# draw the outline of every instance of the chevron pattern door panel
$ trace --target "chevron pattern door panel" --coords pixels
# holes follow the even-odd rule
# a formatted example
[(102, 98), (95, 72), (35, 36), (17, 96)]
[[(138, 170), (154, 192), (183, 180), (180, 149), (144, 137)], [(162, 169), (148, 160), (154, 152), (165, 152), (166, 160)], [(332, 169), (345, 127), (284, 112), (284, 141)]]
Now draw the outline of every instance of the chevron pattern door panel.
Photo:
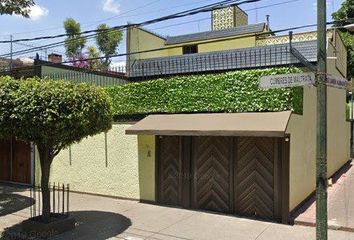
[(158, 165), (159, 170), (158, 191), (158, 198), (160, 203), (169, 205), (180, 206), (182, 198), (182, 174), (181, 151), (181, 138), (177, 136), (166, 136), (157, 138), (159, 142), (158, 146), (159, 150), (158, 151), (159, 156)]
[(232, 147), (231, 143), (232, 139), (231, 137), (194, 137), (192, 141), (192, 174), (193, 178), (192, 189), (192, 205), (194, 208), (221, 212), (229, 212), (231, 211), (230, 207), (232, 199), (230, 192), (232, 188), (230, 183), (231, 177), (230, 172), (231, 166), (231, 153)]
[(258, 217), (266, 219), (274, 219), (274, 200), (275, 196), (274, 185), (275, 146), (276, 142), (274, 138), (247, 137), (243, 137), (237, 139), (237, 156), (235, 170), (235, 198), (236, 212), (242, 215)]
[[(288, 173), (284, 172), (288, 167), (282, 165), (288, 153), (284, 152), (282, 138), (252, 137), (225, 137), (207, 136), (189, 137), (166, 136), (157, 138), (158, 167), (157, 182), (158, 203), (189, 208), (228, 213), (234, 213), (246, 216), (286, 222), (287, 208), (282, 208), (283, 204), (288, 202), (288, 190), (283, 190), (289, 182), (282, 176), (288, 176)], [(285, 220), (282, 220), (283, 209), (285, 213)]]

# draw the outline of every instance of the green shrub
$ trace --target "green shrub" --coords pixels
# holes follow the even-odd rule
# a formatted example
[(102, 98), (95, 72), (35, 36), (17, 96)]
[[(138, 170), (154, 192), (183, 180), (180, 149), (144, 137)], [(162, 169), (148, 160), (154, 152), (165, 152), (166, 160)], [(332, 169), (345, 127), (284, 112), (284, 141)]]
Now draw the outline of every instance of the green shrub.
[(160, 79), (137, 83), (131, 83), (123, 85), (119, 85), (106, 88), (113, 101), (113, 107), (115, 115), (127, 115), (157, 113), (183, 113), (206, 112), (244, 112), (275, 111), (292, 110), (298, 113), (302, 113), (302, 88), (289, 88), (262, 90), (258, 88), (258, 83), (259, 77), (266, 75), (284, 74), (288, 73), (301, 72), (296, 68), (273, 68), (271, 69), (265, 69), (236, 71), (218, 74), (193, 75), (189, 76), (176, 76), (166, 79)]

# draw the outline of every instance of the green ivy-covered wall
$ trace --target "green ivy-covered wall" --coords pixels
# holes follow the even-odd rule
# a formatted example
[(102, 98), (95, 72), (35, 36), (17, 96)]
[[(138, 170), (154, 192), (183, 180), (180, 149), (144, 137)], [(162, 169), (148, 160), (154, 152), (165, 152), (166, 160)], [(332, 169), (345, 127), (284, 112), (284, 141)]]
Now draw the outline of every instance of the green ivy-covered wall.
[(113, 100), (115, 115), (127, 115), (157, 113), (184, 113), (207, 112), (244, 112), (277, 111), (292, 110), (297, 113), (302, 113), (303, 88), (288, 88), (263, 90), (258, 88), (258, 81), (261, 76), (270, 75), (292, 73), (300, 72), (302, 70), (295, 68), (287, 68), (278, 68), (236, 71), (214, 74), (183, 76), (175, 76), (168, 78), (108, 87), (106, 89)]

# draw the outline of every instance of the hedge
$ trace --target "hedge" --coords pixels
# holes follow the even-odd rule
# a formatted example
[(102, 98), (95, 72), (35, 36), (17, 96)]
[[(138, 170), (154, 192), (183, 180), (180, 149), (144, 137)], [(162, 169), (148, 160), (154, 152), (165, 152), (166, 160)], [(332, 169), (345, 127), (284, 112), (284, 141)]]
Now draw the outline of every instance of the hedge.
[(301, 72), (296, 68), (283, 68), (274, 68), (251, 70), (235, 71), (216, 74), (195, 75), (187, 76), (176, 76), (165, 79), (152, 80), (138, 83), (132, 83), (107, 87), (106, 90), (112, 98), (114, 111), (116, 115), (128, 115), (158, 113), (185, 113), (208, 112), (254, 112), (275, 111), (292, 110), (298, 113), (302, 113), (302, 103), (303, 93), (302, 88), (289, 88), (262, 90), (258, 88), (258, 78), (265, 75), (271, 75)]

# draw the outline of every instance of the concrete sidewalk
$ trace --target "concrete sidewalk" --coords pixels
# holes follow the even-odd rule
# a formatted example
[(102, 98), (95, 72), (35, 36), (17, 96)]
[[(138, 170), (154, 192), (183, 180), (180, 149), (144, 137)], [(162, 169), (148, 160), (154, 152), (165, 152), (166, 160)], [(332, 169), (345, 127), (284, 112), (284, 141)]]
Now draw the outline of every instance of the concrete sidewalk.
[[(233, 216), (224, 215), (151, 205), (135, 202), (73, 193), (71, 196), (71, 210), (77, 221), (77, 227), (73, 232), (67, 233), (52, 239), (78, 239), (82, 240), (105, 239), (118, 239), (137, 240), (141, 239), (160, 240), (183, 240), (194, 239), (207, 240), (211, 239), (226, 240), (232, 239), (241, 240), (308, 240), (315, 239), (315, 228), (300, 226), (290, 226), (241, 218)], [(0, 231), (9, 231), (5, 229), (19, 223), (29, 217), (29, 208), (19, 209), (17, 212), (15, 207), (14, 212), (10, 213), (0, 214)], [(329, 239), (336, 240), (354, 240), (354, 233), (330, 230), (329, 233)], [(24, 191), (17, 192), (16, 190), (12, 189), (9, 194), (19, 195), (24, 197), (29, 196), (28, 192)]]
[[(337, 229), (354, 232), (354, 165), (353, 161), (347, 164), (334, 176), (333, 181), (333, 185), (328, 188), (328, 224), (331, 229)], [(295, 224), (302, 225), (311, 226), (315, 226), (316, 213), (316, 209), (315, 196), (309, 200), (309, 202), (299, 210), (295, 219)]]

